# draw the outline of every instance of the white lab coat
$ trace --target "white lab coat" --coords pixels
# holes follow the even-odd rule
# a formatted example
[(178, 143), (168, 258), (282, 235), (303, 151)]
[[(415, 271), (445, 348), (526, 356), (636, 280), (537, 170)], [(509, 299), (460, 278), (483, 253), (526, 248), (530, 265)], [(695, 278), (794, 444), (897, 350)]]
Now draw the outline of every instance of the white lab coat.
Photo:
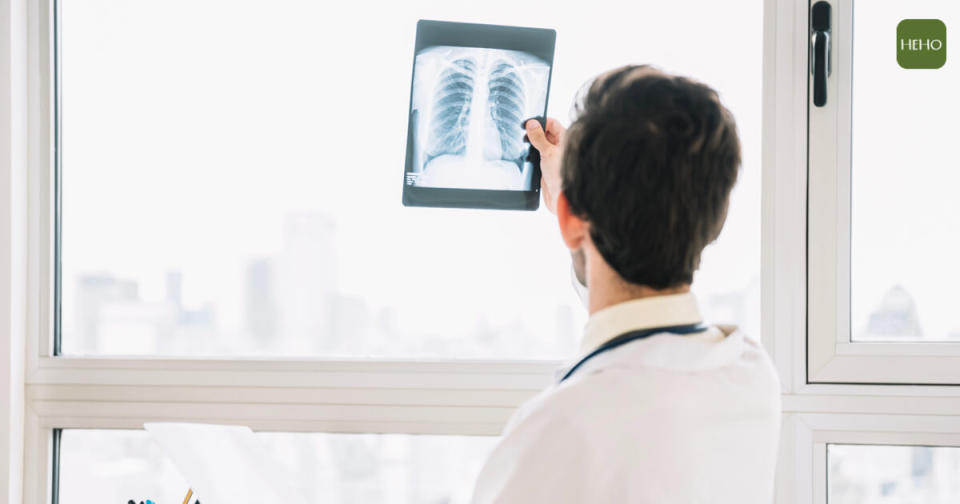
[[(590, 359), (567, 380), (546, 389), (516, 411), (479, 476), (474, 493), (473, 504), (658, 503), (769, 503), (772, 499), (780, 419), (780, 388), (772, 362), (760, 345), (736, 329), (712, 327), (705, 332), (683, 336), (663, 333), (623, 345)], [(583, 356), (614, 336), (638, 329), (698, 323), (702, 320), (692, 293), (631, 301), (596, 312), (587, 323), (581, 350)]]

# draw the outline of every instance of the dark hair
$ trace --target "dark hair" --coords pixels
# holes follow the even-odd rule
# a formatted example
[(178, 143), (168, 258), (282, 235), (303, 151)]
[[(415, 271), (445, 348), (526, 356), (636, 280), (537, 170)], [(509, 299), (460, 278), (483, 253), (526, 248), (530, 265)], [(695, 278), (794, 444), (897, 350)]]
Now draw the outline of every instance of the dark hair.
[(730, 193), (736, 181), (741, 161), (740, 146), (734, 119), (710, 87), (686, 78), (670, 75), (648, 66), (625, 66), (597, 77), (581, 94), (575, 109), (576, 118), (567, 132), (562, 165), (563, 192), (574, 214), (589, 221), (591, 239), (606, 262), (627, 282), (661, 289), (691, 283), (704, 247), (717, 238), (724, 223)]

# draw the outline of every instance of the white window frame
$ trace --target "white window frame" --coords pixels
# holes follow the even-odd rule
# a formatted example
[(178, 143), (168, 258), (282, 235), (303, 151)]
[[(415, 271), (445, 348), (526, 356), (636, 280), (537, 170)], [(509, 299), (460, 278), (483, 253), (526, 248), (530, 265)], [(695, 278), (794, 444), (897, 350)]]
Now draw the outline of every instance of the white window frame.
[[(828, 106), (816, 111), (808, 91), (811, 81), (809, 56), (810, 36), (808, 15), (812, 0), (765, 0), (764, 61), (762, 223), (762, 329), (766, 348), (771, 352), (782, 381), (783, 419), (775, 503), (825, 504), (827, 500), (827, 443), (896, 445), (960, 446), (960, 386), (934, 386), (947, 370), (944, 361), (953, 362), (955, 380), (960, 364), (958, 348), (935, 348), (929, 345), (850, 344), (848, 303), (842, 305), (849, 292), (849, 249), (840, 248), (849, 239), (849, 213), (842, 217), (837, 209), (849, 208), (849, 168), (844, 175), (838, 166), (849, 167), (849, 134), (846, 138), (847, 151), (842, 153), (836, 132), (849, 130), (849, 117), (838, 117), (845, 103), (849, 113), (849, 70), (852, 0), (831, 0), (833, 15), (832, 73), (828, 89)], [(935, 359), (925, 352), (947, 350)], [(819, 209), (808, 214), (808, 204)]]
[(810, 340), (808, 360), (810, 382), (833, 383), (960, 384), (960, 345), (953, 343), (923, 343), (852, 342), (850, 314), (851, 158), (851, 131), (853, 0), (831, 0), (833, 16), (832, 53), (832, 74), (828, 81), (828, 101), (825, 107), (810, 107), (809, 168), (809, 332)]
[(27, 257), (25, 248), (27, 229), (26, 176), (27, 154), (26, 147), (27, 117), (27, 68), (26, 2), (22, 0), (11, 0), (0, 4), (0, 110), (0, 360), (0, 441), (0, 500), (18, 503), (22, 500), (24, 447), (22, 441), (24, 433), (24, 354), (25, 308), (22, 287), (26, 285), (26, 267)]
[(955, 416), (937, 415), (918, 415), (859, 413), (795, 413), (785, 412), (781, 448), (782, 462), (778, 468), (777, 503), (798, 502), (818, 504), (828, 504), (828, 444), (838, 444), (925, 446), (945, 446), (960, 447), (960, 425)]
[[(11, 0), (0, 18), (0, 26), (11, 35), (0, 40), (0, 90), (12, 106), (0, 108), (0, 152), (11, 153), (0, 162), (0, 195), (11, 195), (0, 211), (0, 354), (11, 357), (8, 369), (0, 368), (0, 401), (9, 411), (0, 421), (9, 442), (0, 444), (0, 492), (11, 502), (50, 503), (52, 431), (57, 428), (139, 428), (145, 420), (172, 420), (246, 424), (257, 430), (497, 435), (514, 407), (549, 383), (558, 362), (433, 361), (144, 359), (51, 357), (53, 289), (53, 117), (51, 0)], [(804, 0), (764, 0), (764, 54), (762, 224), (762, 337), (781, 375), (784, 413), (776, 503), (826, 503), (826, 443), (921, 444), (960, 447), (960, 387), (855, 384), (859, 381), (893, 383), (875, 356), (843, 353), (836, 308), (831, 318), (821, 299), (811, 310), (809, 334), (813, 357), (808, 361), (807, 281), (811, 292), (834, 286), (842, 265), (821, 256), (807, 263), (807, 181), (808, 139), (807, 121), (808, 87), (808, 3)], [(882, 356), (918, 374), (923, 366), (915, 349)], [(834, 40), (835, 65), (829, 96), (836, 97), (842, 70), (838, 52), (850, 49), (840, 33)], [(811, 194), (841, 185), (824, 173), (811, 171)], [(810, 243), (843, 242), (820, 227), (810, 233)], [(835, 21), (849, 22), (849, 3), (834, 2)], [(859, 344), (848, 351), (870, 352)], [(837, 197), (832, 211), (844, 205)]]

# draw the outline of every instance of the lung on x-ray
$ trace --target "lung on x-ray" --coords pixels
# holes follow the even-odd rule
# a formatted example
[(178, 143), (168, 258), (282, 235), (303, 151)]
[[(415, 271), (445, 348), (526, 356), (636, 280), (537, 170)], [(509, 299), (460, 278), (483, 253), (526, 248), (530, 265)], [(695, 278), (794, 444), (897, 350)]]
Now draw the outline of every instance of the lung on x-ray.
[[(545, 116), (555, 36), (552, 30), (434, 22), (421, 22), (418, 28), (418, 46), (415, 52), (408, 132), (408, 148), (404, 184), (404, 203), (410, 205), (529, 209), (532, 195), (535, 209), (539, 188), (539, 175), (535, 165), (528, 160), (529, 144), (524, 142), (523, 121), (532, 117)], [(442, 36), (421, 33), (435, 27)], [(434, 43), (423, 44), (424, 38)]]

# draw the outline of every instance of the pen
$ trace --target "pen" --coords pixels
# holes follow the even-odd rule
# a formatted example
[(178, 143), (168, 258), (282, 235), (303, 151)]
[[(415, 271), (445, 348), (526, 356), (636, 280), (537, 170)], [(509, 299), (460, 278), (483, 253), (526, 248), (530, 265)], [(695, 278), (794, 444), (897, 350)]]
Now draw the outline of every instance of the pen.
[(193, 489), (188, 489), (188, 492), (183, 501), (183, 504), (189, 504), (190, 498), (191, 498), (193, 493), (192, 490)]

